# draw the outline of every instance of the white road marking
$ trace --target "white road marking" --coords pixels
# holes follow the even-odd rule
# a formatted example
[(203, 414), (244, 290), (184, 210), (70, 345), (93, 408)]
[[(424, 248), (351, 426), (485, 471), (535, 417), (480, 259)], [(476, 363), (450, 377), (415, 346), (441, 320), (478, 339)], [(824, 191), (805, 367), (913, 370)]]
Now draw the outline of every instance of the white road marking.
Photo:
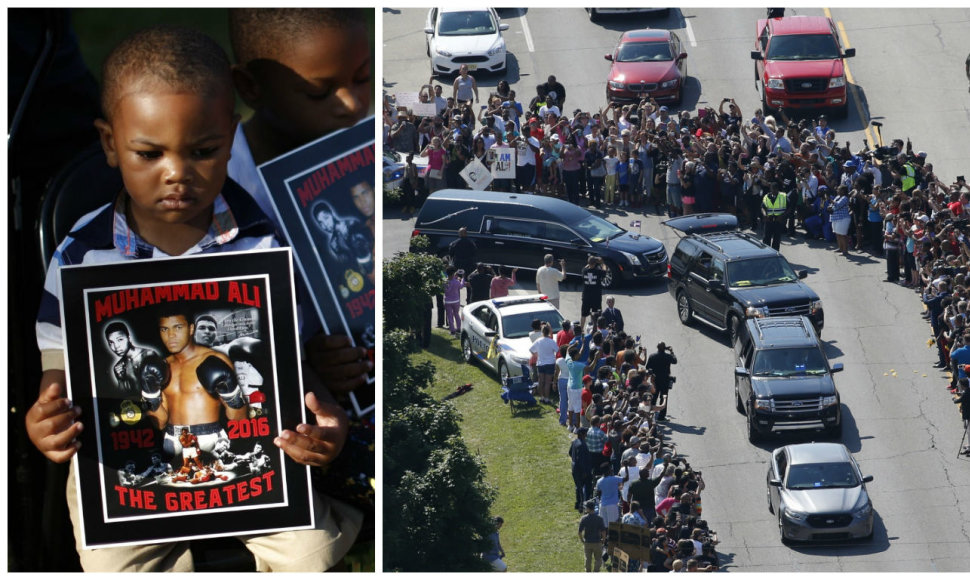
[(520, 18), (522, 25), (523, 31), (529, 52), (535, 52), (534, 46), (530, 31), (524, 11)]
[(686, 33), (691, 46), (696, 48), (697, 44), (693, 31), (690, 21), (690, 19), (685, 17), (685, 23)]

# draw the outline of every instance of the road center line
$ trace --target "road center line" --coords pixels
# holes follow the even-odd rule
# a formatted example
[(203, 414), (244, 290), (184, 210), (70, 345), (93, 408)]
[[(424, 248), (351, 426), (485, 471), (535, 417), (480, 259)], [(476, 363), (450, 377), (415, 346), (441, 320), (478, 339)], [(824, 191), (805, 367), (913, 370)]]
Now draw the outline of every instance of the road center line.
[[(860, 120), (864, 125), (864, 132), (870, 147), (874, 148), (879, 145), (873, 138), (870, 127), (869, 119), (864, 109), (847, 61), (843, 59), (843, 65), (846, 78), (848, 85), (848, 90), (851, 94), (856, 107), (858, 116)], [(843, 45), (843, 50), (851, 47), (845, 28), (842, 22), (838, 20), (837, 24)], [(826, 17), (830, 19), (832, 18), (829, 8), (823, 8)]]
[(697, 43), (694, 34), (689, 18), (685, 17), (685, 27), (687, 36), (690, 43), (691, 47), (696, 47)]
[(525, 12), (520, 16), (520, 20), (522, 24), (523, 31), (529, 52), (534, 53), (535, 51), (534, 46), (529, 27), (527, 21)]

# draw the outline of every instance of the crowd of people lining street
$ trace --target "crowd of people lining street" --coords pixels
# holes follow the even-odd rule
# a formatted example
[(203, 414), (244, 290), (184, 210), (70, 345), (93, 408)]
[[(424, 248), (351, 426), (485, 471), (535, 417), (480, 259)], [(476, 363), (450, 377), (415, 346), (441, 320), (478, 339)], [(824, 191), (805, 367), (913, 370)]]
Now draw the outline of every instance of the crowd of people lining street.
[[(710, 571), (717, 568), (716, 537), (701, 518), (700, 495), (705, 486), (700, 473), (692, 470), (686, 459), (677, 456), (673, 445), (665, 441), (668, 394), (675, 381), (670, 367), (678, 362), (672, 348), (661, 341), (649, 356), (638, 335), (630, 334), (613, 296), (607, 296), (604, 309), (601, 282), (605, 270), (601, 261), (592, 257), (583, 271), (584, 288), (579, 322), (563, 321), (561, 330), (538, 322), (531, 349), (541, 404), (557, 405), (559, 423), (575, 435), (568, 450), (575, 493), (574, 509), (583, 515), (579, 525), (579, 535), (584, 547), (586, 571), (599, 570), (605, 557), (609, 523), (617, 522), (641, 527), (651, 540), (649, 560), (629, 559), (627, 571), (663, 571), (687, 568)], [(554, 267), (552, 255), (547, 255), (537, 277), (543, 290), (557, 295), (562, 272)], [(613, 567), (619, 565), (614, 554)]]
[[(967, 289), (970, 256), (970, 189), (962, 176), (948, 183), (937, 176), (927, 153), (898, 138), (884, 145), (879, 124), (873, 124), (879, 142), (852, 149), (849, 142), (839, 142), (825, 115), (792, 120), (780, 109), (775, 117), (758, 110), (748, 119), (733, 99), (723, 99), (717, 108), (675, 112), (649, 99), (626, 105), (613, 103), (595, 112), (565, 109), (566, 89), (551, 75), (525, 103), (504, 80), (483, 100), (463, 69), (451, 90), (429, 82), (418, 92), (421, 102), (434, 102), (438, 115), (420, 118), (388, 97), (384, 102), (385, 146), (408, 155), (402, 204), (412, 212), (426, 195), (443, 187), (467, 188), (459, 172), (474, 158), (490, 168), (495, 147), (516, 149), (516, 179), (492, 181), (489, 189), (557, 196), (576, 204), (618, 211), (679, 215), (715, 211), (735, 213), (741, 226), (764, 233), (763, 241), (778, 250), (783, 235), (833, 242), (841, 255), (864, 251), (886, 260), (886, 280), (921, 292), (939, 356), (939, 366), (953, 372), (947, 387), (961, 406), (965, 431), (970, 417), (967, 384), (970, 373), (970, 293)], [(672, 353), (662, 342), (649, 358), (636, 337), (625, 332), (622, 317), (610, 297), (605, 311), (600, 304), (602, 265), (592, 258), (584, 272), (581, 319), (560, 329), (540, 328), (533, 335), (539, 402), (558, 404), (560, 423), (576, 435), (569, 450), (576, 493), (574, 508), (583, 514), (579, 532), (586, 550), (586, 570), (599, 569), (609, 522), (620, 521), (648, 527), (652, 540), (649, 561), (631, 561), (630, 568), (651, 571), (716, 569), (716, 537), (699, 516), (703, 478), (663, 440)], [(537, 289), (558, 307), (562, 267), (549, 255), (537, 273)], [(476, 299), (505, 294), (516, 273), (506, 271), (499, 285), (475, 290)], [(414, 154), (428, 157), (428, 170), (422, 178), (414, 165)]]
[[(672, 348), (661, 341), (649, 356), (637, 337), (628, 334), (608, 318), (607, 310), (617, 310), (611, 305), (606, 311), (594, 312), (595, 323), (584, 333), (579, 325), (570, 330), (565, 322), (555, 341), (561, 345), (554, 373), (560, 394), (560, 422), (576, 435), (568, 450), (575, 489), (575, 509), (584, 514), (579, 524), (579, 535), (584, 547), (586, 571), (598, 571), (605, 556), (609, 524), (615, 522), (641, 527), (650, 540), (649, 558), (629, 559), (626, 571), (714, 570), (718, 567), (717, 537), (701, 517), (701, 495), (705, 486), (701, 473), (675, 452), (675, 445), (664, 439), (668, 397), (674, 382), (670, 366), (678, 362)], [(615, 553), (611, 566), (619, 565)], [(540, 382), (543, 371), (539, 364)]]

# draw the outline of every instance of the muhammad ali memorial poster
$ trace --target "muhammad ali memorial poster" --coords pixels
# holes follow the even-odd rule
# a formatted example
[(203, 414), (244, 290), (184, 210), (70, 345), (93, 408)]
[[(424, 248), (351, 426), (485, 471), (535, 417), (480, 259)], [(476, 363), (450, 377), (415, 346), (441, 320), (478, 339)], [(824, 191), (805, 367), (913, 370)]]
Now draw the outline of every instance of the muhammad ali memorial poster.
[(289, 248), (145, 261), (139, 260), (104, 265), (66, 266), (61, 269), (62, 317), (67, 349), (68, 395), (82, 410), (81, 448), (74, 461), (85, 548), (152, 543), (193, 538), (312, 528), (309, 469), (290, 460), (272, 441), (282, 431), (305, 421), (290, 252)]
[[(370, 117), (351, 127), (331, 134), (259, 166), (260, 174), (288, 240), (295, 253), (297, 264), (326, 333), (349, 335), (355, 345), (366, 347), (373, 362), (375, 339), (375, 172), (375, 117)], [(351, 396), (356, 413), (360, 416), (370, 413), (374, 406), (374, 377), (372, 372), (368, 389), (357, 389)]]

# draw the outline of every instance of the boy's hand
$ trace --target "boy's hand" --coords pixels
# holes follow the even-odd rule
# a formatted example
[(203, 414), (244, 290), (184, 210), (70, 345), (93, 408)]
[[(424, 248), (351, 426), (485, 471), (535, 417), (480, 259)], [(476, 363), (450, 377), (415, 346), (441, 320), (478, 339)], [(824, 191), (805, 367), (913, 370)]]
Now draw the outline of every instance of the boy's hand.
[(368, 375), (373, 369), (373, 362), (367, 359), (367, 349), (353, 346), (349, 337), (342, 335), (327, 336), (320, 334), (307, 341), (306, 348), (308, 361), (323, 383), (335, 396), (345, 395), (359, 387), (367, 385)]
[(349, 430), (349, 424), (346, 414), (342, 408), (334, 403), (321, 401), (312, 391), (305, 394), (305, 403), (315, 419), (309, 424), (299, 424), (295, 430), (284, 430), (273, 442), (295, 461), (303, 465), (324, 466), (336, 459), (343, 447)]
[(72, 458), (82, 444), (77, 439), (83, 428), (82, 424), (75, 419), (81, 414), (81, 409), (75, 406), (64, 396), (63, 386), (65, 382), (64, 371), (46, 371), (42, 382), (42, 388), (37, 401), (28, 411), (25, 418), (28, 435), (33, 444), (49, 459), (57, 463), (63, 463)]

